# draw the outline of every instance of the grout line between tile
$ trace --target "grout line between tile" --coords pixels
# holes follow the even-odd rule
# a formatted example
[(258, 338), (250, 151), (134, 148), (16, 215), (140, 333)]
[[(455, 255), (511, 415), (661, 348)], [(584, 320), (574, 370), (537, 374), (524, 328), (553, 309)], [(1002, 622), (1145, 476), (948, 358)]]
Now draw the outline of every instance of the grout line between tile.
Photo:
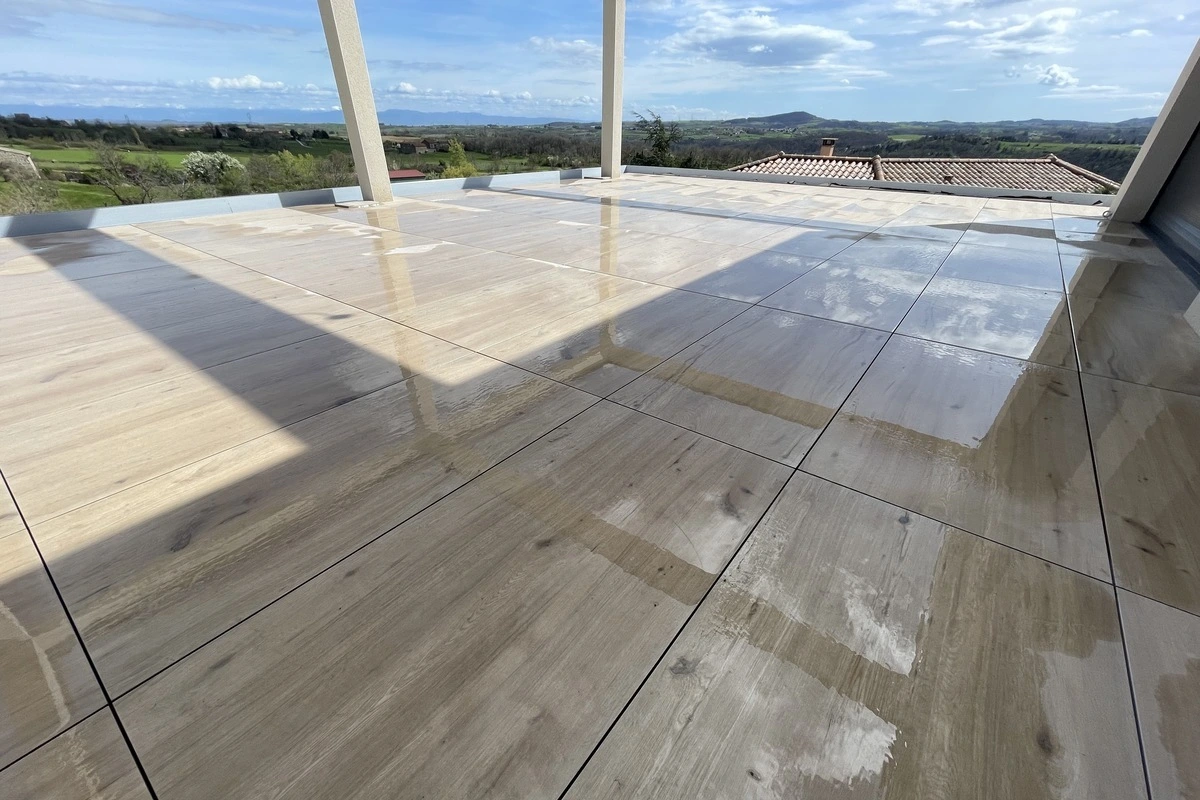
[[(42, 566), (67, 620), (105, 700), (104, 705), (94, 714), (107, 708), (111, 711), (119, 731), (152, 799), (159, 800), (157, 795), (149, 778), (148, 774), (116, 709), (111, 696), (100, 675), (95, 663), (44, 556), (14, 493), (8, 483), (7, 477), (0, 470), (0, 479), (9, 495), (25, 529), (27, 535), (37, 553)], [(49, 740), (50, 742), (66, 731), (61, 731)]]

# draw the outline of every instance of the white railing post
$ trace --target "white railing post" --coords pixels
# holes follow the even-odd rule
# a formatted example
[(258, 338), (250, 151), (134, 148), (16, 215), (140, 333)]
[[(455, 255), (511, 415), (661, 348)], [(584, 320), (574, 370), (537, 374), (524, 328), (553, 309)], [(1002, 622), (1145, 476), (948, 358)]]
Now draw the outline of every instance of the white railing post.
[(356, 7), (354, 0), (317, 0), (320, 12), (359, 183), (364, 200), (382, 202), (392, 200), (392, 193), (375, 104), (368, 72)]
[(603, 0), (602, 132), (601, 177), (619, 178), (621, 166), (624, 50), (625, 38), (625, 0)]

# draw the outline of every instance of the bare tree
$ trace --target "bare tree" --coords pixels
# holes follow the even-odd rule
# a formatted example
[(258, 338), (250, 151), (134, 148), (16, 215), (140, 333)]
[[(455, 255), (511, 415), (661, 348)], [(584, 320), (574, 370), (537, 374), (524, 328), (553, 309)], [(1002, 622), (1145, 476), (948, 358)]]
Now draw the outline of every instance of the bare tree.
[(178, 189), (181, 182), (175, 171), (159, 156), (136, 161), (132, 161), (115, 148), (107, 144), (98, 144), (95, 148), (96, 158), (99, 168), (93, 176), (97, 183), (110, 191), (121, 205), (130, 205), (154, 202), (173, 189)]

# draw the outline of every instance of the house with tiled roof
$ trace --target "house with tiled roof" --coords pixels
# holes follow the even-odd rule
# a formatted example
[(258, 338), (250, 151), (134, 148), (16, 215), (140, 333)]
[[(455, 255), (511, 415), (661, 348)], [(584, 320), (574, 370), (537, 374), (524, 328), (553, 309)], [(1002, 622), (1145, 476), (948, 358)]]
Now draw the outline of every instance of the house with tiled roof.
[(810, 155), (781, 153), (734, 167), (731, 171), (754, 174), (836, 179), (869, 180), (921, 184), (954, 184), (968, 186), (1037, 191), (1109, 194), (1120, 188), (1118, 183), (1068, 162), (1053, 154), (1040, 158), (906, 158), (839, 156), (833, 154), (834, 139), (823, 139), (821, 155)]

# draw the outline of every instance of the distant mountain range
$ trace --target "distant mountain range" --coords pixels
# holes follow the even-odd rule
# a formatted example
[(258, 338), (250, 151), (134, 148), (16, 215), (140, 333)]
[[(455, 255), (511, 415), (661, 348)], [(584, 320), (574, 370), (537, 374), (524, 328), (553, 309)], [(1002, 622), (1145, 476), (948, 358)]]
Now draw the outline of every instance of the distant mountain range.
[[(132, 121), (146, 123), (178, 122), (183, 123), (245, 123), (249, 120), (258, 124), (300, 123), (343, 123), (342, 112), (305, 109), (265, 109), (253, 110), (222, 108), (119, 107), (113, 106), (55, 105), (32, 106), (0, 104), (0, 115), (27, 113), (33, 116), (67, 120), (81, 119), (114, 122)], [(427, 126), (436, 125), (541, 125), (556, 122), (580, 122), (559, 117), (525, 117), (492, 115), (470, 112), (427, 112), (403, 109), (388, 109), (377, 113), (382, 124)]]
[[(64, 105), (26, 106), (0, 104), (0, 115), (19, 113), (65, 120), (81, 119), (120, 122), (127, 120), (143, 123), (244, 123), (248, 121), (261, 124), (335, 124), (343, 122), (342, 112), (305, 109), (273, 109), (191, 108)], [(1052, 128), (1057, 126), (1110, 128), (1121, 127), (1147, 128), (1154, 123), (1154, 117), (1138, 118), (1112, 123), (1037, 119), (988, 122), (957, 122), (948, 120), (900, 122), (877, 122), (827, 119), (805, 111), (795, 111), (775, 115), (728, 119), (724, 123), (752, 128), (835, 128), (888, 129), (907, 125), (948, 129), (1009, 128)], [(597, 124), (593, 121), (553, 117), (528, 117), (491, 115), (473, 112), (429, 112), (406, 109), (387, 109), (379, 112), (380, 122), (386, 125), (439, 126), (501, 125), (522, 126), (554, 124)]]

